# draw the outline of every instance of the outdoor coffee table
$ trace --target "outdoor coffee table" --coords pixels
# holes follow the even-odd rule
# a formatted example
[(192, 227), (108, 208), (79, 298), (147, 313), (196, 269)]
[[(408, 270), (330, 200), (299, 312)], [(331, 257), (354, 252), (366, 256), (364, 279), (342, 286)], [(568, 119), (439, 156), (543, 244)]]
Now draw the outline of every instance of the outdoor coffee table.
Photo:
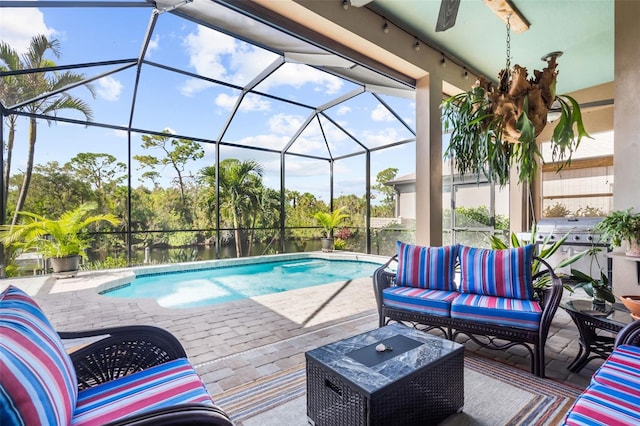
[[(616, 333), (633, 320), (625, 306), (620, 303), (597, 305), (588, 300), (571, 300), (561, 305), (572, 319), (578, 329), (580, 336), (579, 341), (580, 349), (575, 359), (567, 368), (573, 372), (578, 372), (593, 359), (601, 358), (605, 359), (609, 356), (613, 349)], [(614, 335), (602, 335), (602, 331), (611, 333)]]
[[(457, 343), (399, 324), (389, 325), (306, 352), (307, 394), (307, 415), (309, 423), (316, 425), (422, 425), (438, 423), (450, 415), (461, 411), (464, 403), (464, 347)], [(375, 347), (381, 343), (390, 347), (390, 351), (378, 352)]]

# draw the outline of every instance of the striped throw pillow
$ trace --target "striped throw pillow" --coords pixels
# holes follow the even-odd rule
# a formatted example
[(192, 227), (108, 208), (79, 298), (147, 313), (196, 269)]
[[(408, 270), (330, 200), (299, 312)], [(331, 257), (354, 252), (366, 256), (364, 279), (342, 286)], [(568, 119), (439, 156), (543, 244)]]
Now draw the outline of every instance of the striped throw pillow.
[(454, 275), (457, 258), (458, 245), (454, 245), (441, 247), (426, 247), (408, 244), (397, 241), (398, 259), (398, 268), (396, 278), (397, 285), (436, 290), (455, 291), (456, 287), (454, 280)]
[(491, 296), (532, 300), (534, 294), (532, 280), (532, 259), (534, 252), (534, 245), (528, 245), (518, 248), (498, 250), (475, 248), (461, 245), (459, 251), (461, 278), (460, 292)]
[(9, 286), (0, 296), (0, 425), (67, 425), (71, 423), (77, 400), (77, 386), (75, 370), (59, 336), (34, 300), (18, 288)]

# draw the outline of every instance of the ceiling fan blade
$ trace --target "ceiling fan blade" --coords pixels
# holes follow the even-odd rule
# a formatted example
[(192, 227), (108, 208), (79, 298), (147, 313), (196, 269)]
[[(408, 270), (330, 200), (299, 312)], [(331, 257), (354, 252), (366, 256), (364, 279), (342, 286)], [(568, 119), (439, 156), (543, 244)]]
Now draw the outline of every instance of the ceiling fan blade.
[(460, 0), (442, 0), (441, 3), (437, 22), (436, 27), (436, 32), (444, 31), (454, 26), (456, 20), (459, 7), (460, 3)]

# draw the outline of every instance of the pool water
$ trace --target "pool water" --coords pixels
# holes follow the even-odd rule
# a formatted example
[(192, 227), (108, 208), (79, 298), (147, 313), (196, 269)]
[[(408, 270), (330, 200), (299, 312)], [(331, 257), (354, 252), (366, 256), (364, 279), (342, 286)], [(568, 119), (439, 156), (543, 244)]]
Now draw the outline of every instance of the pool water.
[(195, 307), (221, 303), (258, 296), (370, 276), (379, 265), (372, 262), (307, 258), (305, 259), (212, 268), (200, 270), (139, 276), (131, 284), (101, 293), (106, 296), (126, 298), (155, 298), (161, 306), (173, 308)]

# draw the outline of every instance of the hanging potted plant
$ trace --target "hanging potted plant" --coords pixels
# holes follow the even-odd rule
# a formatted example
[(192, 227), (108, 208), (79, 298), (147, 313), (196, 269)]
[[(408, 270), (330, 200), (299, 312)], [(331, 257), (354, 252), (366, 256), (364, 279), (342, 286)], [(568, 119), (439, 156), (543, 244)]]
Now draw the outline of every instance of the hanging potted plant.
[(318, 212), (314, 214), (314, 217), (319, 224), (323, 229), (324, 235), (322, 239), (322, 251), (327, 252), (333, 251), (334, 245), (333, 230), (339, 225), (341, 221), (350, 216), (342, 211), (346, 208), (343, 206), (330, 213), (324, 212)]
[(601, 221), (600, 221), (596, 227), (597, 230), (603, 232), (603, 238), (610, 239), (610, 248), (621, 247), (624, 241), (626, 244), (626, 255), (636, 257), (640, 257), (640, 248), (638, 244), (640, 240), (640, 213), (632, 213), (632, 208), (628, 208), (630, 209), (613, 211)]
[(64, 273), (64, 276), (73, 276), (78, 269), (80, 257), (86, 257), (84, 250), (90, 246), (90, 238), (86, 232), (88, 225), (98, 222), (105, 221), (116, 226), (120, 221), (114, 214), (87, 215), (97, 208), (97, 203), (90, 202), (84, 204), (73, 210), (65, 212), (57, 219), (50, 219), (34, 213), (22, 211), (17, 213), (24, 218), (24, 223), (15, 225), (0, 225), (0, 242), (12, 246), (18, 250), (26, 251), (34, 249), (50, 261), (54, 273)]
[(542, 156), (535, 139), (547, 124), (547, 116), (550, 109), (556, 110), (560, 113), (551, 138), (551, 149), (554, 162), (559, 162), (559, 169), (570, 163), (572, 154), (578, 147), (582, 137), (590, 137), (584, 129), (579, 103), (568, 95), (556, 95), (557, 64), (556, 60), (563, 52), (552, 52), (541, 59), (548, 63), (542, 71), (534, 70), (534, 77), (528, 78), (527, 69), (518, 65), (511, 69), (509, 27), (507, 23), (507, 56), (506, 67), (500, 71), (497, 85), (481, 77), (470, 91), (455, 95), (445, 100), (442, 105), (445, 131), (451, 131), (450, 142), (444, 156), (453, 160), (456, 170), (461, 174), (485, 175), (489, 181), (504, 185), (508, 182), (510, 167), (515, 166), (518, 171), (518, 183), (530, 182), (537, 172), (537, 164)]

